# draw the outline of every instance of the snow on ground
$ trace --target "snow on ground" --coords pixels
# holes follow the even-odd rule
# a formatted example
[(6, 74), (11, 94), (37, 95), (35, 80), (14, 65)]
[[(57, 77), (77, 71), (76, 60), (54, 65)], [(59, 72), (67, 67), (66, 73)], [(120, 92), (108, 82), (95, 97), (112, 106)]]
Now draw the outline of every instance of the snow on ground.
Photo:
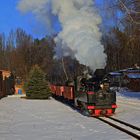
[[(12, 98), (8, 97), (9, 98), (3, 98), (0, 102), (0, 140), (132, 140), (132, 137), (106, 124), (94, 118), (84, 116), (75, 110), (53, 99), (49, 100), (30, 100), (22, 99), (16, 96)], [(119, 106), (125, 109), (118, 109), (116, 116), (125, 118), (128, 114), (127, 119), (133, 119), (132, 115), (127, 108), (119, 103)], [(119, 96), (118, 100), (121, 99)], [(136, 117), (138, 120), (140, 118)], [(133, 111), (136, 109), (132, 109)], [(140, 112), (139, 114), (136, 115), (140, 115)]]
[(116, 114), (113, 116), (115, 117), (130, 123), (139, 127), (140, 127), (140, 92), (134, 92), (123, 90), (122, 91), (117, 93), (117, 103), (118, 107), (116, 111)]

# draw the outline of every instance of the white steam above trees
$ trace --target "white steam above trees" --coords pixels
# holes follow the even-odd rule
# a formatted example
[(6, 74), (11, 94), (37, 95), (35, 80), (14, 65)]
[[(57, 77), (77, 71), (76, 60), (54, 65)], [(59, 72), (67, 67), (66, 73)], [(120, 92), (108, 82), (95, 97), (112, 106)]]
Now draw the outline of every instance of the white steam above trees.
[(101, 43), (101, 37), (102, 35), (98, 27), (101, 22), (101, 19), (96, 10), (94, 6), (94, 4), (93, 0), (21, 0), (18, 4), (18, 9), (23, 12), (32, 12), (37, 18), (38, 19), (45, 23), (47, 28), (51, 32), (53, 33), (54, 29), (53, 30), (52, 24), (54, 17), (58, 17), (60, 23), (62, 28), (55, 40), (57, 44), (57, 50), (56, 54), (60, 54), (62, 51), (64, 56), (69, 55), (70, 55), (77, 58), (81, 64), (84, 64), (88, 66), (94, 70), (98, 68), (104, 68), (104, 67), (106, 63), (106, 56), (104, 52), (104, 48), (102, 44)]

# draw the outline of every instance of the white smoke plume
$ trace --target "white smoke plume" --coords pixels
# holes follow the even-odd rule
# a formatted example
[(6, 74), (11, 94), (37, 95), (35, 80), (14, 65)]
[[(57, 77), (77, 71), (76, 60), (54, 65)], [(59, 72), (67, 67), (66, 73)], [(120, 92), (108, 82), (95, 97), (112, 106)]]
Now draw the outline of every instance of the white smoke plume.
[(95, 7), (94, 6), (94, 1), (92, 0), (20, 0), (19, 4), (18, 2), (18, 7), (22, 12), (26, 12), (31, 11), (34, 15), (35, 13), (36, 17), (46, 23), (46, 26), (49, 27), (50, 31), (54, 30), (53, 29), (52, 24), (52, 17), (57, 16), (62, 27), (62, 29), (58, 35), (55, 39), (55, 40), (58, 45), (59, 49), (56, 50), (60, 50), (60, 46), (63, 51), (63, 55), (73, 55), (78, 59), (81, 64), (84, 64), (88, 66), (94, 70), (98, 68), (104, 68), (104, 67), (106, 63), (106, 56), (104, 52), (104, 48), (102, 44), (101, 43), (101, 37), (102, 35), (98, 27), (101, 22), (101, 19), (97, 12)]

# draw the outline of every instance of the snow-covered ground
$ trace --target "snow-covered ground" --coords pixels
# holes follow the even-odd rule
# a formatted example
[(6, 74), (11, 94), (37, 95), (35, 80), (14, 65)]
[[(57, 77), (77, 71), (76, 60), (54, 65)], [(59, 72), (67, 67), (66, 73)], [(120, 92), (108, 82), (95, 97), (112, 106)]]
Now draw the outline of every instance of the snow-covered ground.
[[(53, 99), (49, 100), (30, 100), (22, 99), (17, 96), (12, 97), (4, 98), (0, 101), (0, 140), (133, 140), (134, 138), (114, 128), (94, 118), (84, 116), (75, 110)], [(128, 121), (140, 127), (140, 100), (136, 99), (128, 99), (118, 94), (117, 99), (119, 108), (117, 109), (115, 117)]]
[(116, 114), (113, 116), (116, 117), (127, 122), (131, 122), (130, 123), (135, 125), (139, 127), (140, 127), (140, 92), (133, 92), (125, 90), (123, 90), (118, 93), (117, 94), (117, 99), (118, 109), (116, 110)]

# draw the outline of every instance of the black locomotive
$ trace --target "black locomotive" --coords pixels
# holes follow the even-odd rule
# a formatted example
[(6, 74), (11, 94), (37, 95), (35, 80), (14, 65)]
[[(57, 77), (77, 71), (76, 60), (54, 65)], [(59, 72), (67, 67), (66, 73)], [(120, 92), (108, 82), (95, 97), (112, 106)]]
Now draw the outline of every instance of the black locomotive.
[(116, 93), (114, 91), (110, 91), (109, 87), (109, 83), (108, 82), (104, 83), (101, 86), (99, 81), (96, 81), (94, 78), (89, 80), (81, 79), (80, 89), (79, 87), (77, 90), (75, 90), (76, 97), (75, 95), (75, 105), (81, 109), (82, 111), (83, 112), (92, 116), (110, 115), (114, 114), (116, 107), (117, 109), (116, 102)]
[(90, 116), (110, 116), (114, 114), (116, 107), (117, 109), (116, 100), (116, 94), (114, 91), (110, 91), (109, 84), (108, 82), (104, 82), (101, 86), (100, 84), (101, 78), (99, 75), (97, 75), (91, 78), (87, 78), (87, 76), (83, 75), (85, 76), (80, 76), (78, 77), (72, 82), (66, 85), (51, 85), (51, 89), (54, 97), (61, 97), (61, 99), (64, 99), (74, 104), (75, 107), (80, 109), (82, 112), (83, 113)]

